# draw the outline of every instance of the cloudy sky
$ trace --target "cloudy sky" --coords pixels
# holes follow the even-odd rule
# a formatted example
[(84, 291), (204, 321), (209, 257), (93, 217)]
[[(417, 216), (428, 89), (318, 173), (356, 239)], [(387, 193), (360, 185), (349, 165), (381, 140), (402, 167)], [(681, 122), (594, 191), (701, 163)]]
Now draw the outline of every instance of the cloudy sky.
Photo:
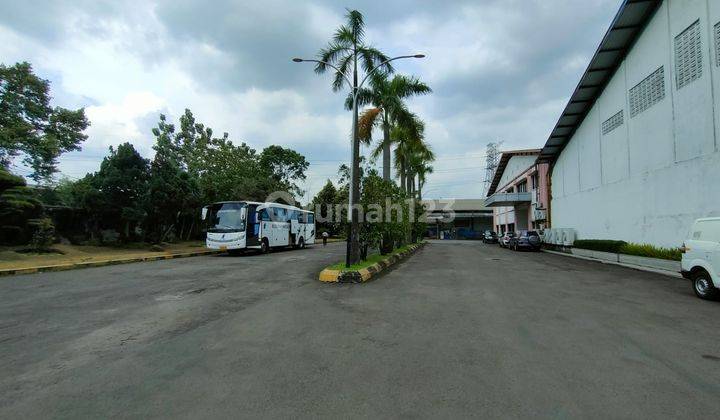
[(37, 74), (51, 81), (55, 105), (85, 108), (92, 125), (82, 151), (61, 157), (62, 174), (75, 179), (97, 169), (109, 146), (130, 140), (143, 155), (152, 156), (152, 129), (162, 112), (175, 121), (186, 107), (218, 134), (228, 132), (232, 141), (245, 142), (258, 150), (272, 143), (296, 149), (310, 161), (305, 200), (315, 193), (349, 156), (350, 113), (342, 109), (344, 95), (330, 90), (330, 75), (316, 76), (309, 64), (291, 63), (290, 57), (313, 57), (342, 22), (346, 8), (356, 8), (365, 15), (368, 40), (391, 56), (422, 52), (428, 58), (397, 63), (397, 72), (417, 75), (434, 89), (434, 94), (410, 101), (410, 106), (427, 122), (427, 139), (439, 158), (423, 195), (434, 198), (475, 198), (483, 192), (485, 144), (503, 140), (503, 149), (541, 147), (619, 6), (621, 0), (572, 0), (378, 1), (216, 0), (36, 1), (0, 0), (0, 62), (11, 64), (20, 61), (31, 61)]

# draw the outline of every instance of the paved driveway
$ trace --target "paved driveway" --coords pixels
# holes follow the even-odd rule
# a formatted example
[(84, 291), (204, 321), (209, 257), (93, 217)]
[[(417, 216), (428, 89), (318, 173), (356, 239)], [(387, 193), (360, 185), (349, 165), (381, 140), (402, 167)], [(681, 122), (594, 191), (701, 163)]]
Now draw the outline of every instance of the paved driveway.
[(0, 279), (0, 418), (201, 417), (416, 417), (717, 417), (720, 413), (720, 335), (716, 325), (720, 303), (697, 300), (683, 280), (549, 254), (511, 252), (477, 242), (435, 242), (382, 278), (364, 285), (324, 285), (314, 280), (320, 267), (340, 259), (345, 245), (238, 258), (217, 256), (119, 266)]

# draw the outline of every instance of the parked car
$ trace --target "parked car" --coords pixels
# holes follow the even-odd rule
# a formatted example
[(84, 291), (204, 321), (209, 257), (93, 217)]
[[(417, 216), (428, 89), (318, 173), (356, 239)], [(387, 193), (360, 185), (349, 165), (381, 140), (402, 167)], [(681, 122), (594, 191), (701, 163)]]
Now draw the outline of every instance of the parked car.
[(692, 280), (693, 290), (698, 297), (704, 299), (715, 299), (720, 298), (720, 218), (701, 218), (694, 222), (682, 247), (681, 275), (686, 278)]
[(508, 242), (508, 247), (516, 251), (522, 249), (539, 250), (541, 246), (541, 241), (538, 232), (534, 231), (522, 230), (518, 234), (513, 236)]
[(488, 244), (493, 244), (498, 243), (498, 238), (497, 234), (493, 231), (488, 230), (483, 233), (482, 239), (483, 243)]
[(499, 237), (498, 242), (499, 246), (507, 248), (509, 244), (510, 239), (515, 236), (514, 232), (508, 231), (510, 232), (506, 232)]

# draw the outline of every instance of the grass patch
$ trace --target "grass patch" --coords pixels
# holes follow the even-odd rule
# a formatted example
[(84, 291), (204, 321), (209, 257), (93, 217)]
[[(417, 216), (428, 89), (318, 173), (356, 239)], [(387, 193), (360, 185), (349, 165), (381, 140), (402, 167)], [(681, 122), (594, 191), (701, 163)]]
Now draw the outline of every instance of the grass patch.
[(629, 243), (622, 246), (620, 253), (629, 255), (654, 258), (678, 261), (681, 261), (682, 257), (682, 253), (679, 248), (669, 248), (657, 247), (647, 244), (641, 244)]
[(679, 248), (668, 248), (658, 247), (648, 244), (644, 244), (628, 243), (624, 241), (606, 240), (576, 240), (572, 246), (576, 248), (605, 252), (645, 257), (679, 261), (681, 260), (682, 254)]
[(409, 249), (410, 245), (406, 245), (395, 249), (392, 253), (385, 255), (380, 255), (379, 253), (375, 253), (368, 256), (367, 260), (362, 261), (356, 264), (351, 265), (350, 267), (346, 267), (344, 262), (337, 263), (326, 268), (331, 270), (348, 271), (357, 271), (371, 266), (381, 261), (388, 259), (392, 256), (400, 253), (405, 251)]

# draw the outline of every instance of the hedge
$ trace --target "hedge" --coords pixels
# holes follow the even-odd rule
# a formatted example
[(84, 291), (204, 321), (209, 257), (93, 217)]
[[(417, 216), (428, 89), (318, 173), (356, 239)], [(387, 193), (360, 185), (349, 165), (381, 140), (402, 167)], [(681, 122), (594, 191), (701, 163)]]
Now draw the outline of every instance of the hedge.
[(573, 246), (577, 248), (592, 250), (597, 251), (615, 253), (620, 253), (620, 249), (625, 245), (628, 245), (626, 241), (610, 240), (587, 239), (585, 240), (575, 240)]
[(591, 239), (589, 240), (575, 240), (573, 247), (578, 248), (606, 252), (646, 257), (680, 261), (682, 254), (679, 248), (668, 248), (658, 247), (648, 244), (644, 244), (628, 243), (624, 241), (608, 240), (597, 240)]

